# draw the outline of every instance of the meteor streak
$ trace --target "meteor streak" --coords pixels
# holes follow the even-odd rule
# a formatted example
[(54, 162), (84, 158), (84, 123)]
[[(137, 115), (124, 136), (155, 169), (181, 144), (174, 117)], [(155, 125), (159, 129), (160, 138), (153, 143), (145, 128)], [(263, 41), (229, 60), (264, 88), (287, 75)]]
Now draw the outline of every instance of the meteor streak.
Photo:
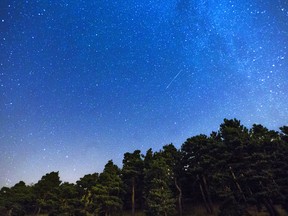
[(170, 86), (180, 74), (182, 71), (181, 69), (174, 77), (171, 81), (166, 87), (166, 91)]

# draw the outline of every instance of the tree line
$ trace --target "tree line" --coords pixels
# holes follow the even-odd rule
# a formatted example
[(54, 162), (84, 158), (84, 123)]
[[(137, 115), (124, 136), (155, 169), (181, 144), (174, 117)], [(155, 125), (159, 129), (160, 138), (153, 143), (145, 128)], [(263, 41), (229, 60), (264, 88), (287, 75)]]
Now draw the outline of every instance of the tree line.
[(206, 210), (206, 215), (235, 216), (250, 215), (249, 208), (253, 207), (260, 211), (264, 210), (271, 216), (280, 215), (279, 208), (288, 213), (288, 126), (281, 127), (279, 131), (270, 130), (259, 124), (255, 124), (249, 129), (242, 125), (238, 119), (225, 119), (217, 132), (212, 132), (209, 136), (201, 134), (187, 139), (178, 150), (173, 144), (164, 145), (161, 150), (153, 152), (151, 148), (143, 155), (140, 150), (124, 153), (123, 164), (121, 169), (109, 159), (102, 173), (88, 174), (81, 178), (74, 184), (66, 182), (62, 183), (57, 172), (52, 172), (45, 175), (35, 185), (26, 185), (22, 180), (11, 188), (3, 187), (0, 191), (0, 215), (69, 215), (74, 216), (103, 215), (107, 216), (122, 215), (123, 210), (128, 211), (134, 216), (136, 211), (142, 210), (148, 216), (158, 216), (187, 215), (186, 208), (190, 205), (202, 205)]

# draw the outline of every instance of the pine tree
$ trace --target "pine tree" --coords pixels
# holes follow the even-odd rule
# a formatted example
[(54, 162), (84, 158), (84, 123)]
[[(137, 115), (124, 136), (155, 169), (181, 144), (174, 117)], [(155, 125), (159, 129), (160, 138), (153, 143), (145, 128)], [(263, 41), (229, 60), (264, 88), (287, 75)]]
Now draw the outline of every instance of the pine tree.
[(170, 179), (169, 178), (169, 167), (166, 163), (163, 157), (159, 156), (154, 156), (152, 160), (150, 161), (149, 168), (145, 170), (145, 178), (146, 200), (145, 198), (146, 204), (146, 214), (151, 216), (166, 215), (164, 216), (171, 215), (175, 215), (175, 199), (173, 198), (173, 194), (171, 189), (169, 186)]
[(142, 190), (143, 186), (143, 176), (144, 162), (140, 153), (140, 150), (136, 150), (132, 153), (125, 153), (124, 155), (122, 173), (122, 177), (126, 193), (125, 204), (131, 206), (132, 216), (136, 215), (135, 214), (135, 206), (140, 207), (142, 207), (142, 198), (143, 194)]
[(181, 147), (182, 158), (184, 167), (183, 167), (186, 174), (190, 180), (190, 184), (195, 186), (197, 182), (198, 190), (195, 188), (201, 196), (206, 209), (207, 213), (210, 214), (214, 211), (211, 198), (211, 193), (208, 180), (211, 178), (212, 172), (211, 172), (213, 164), (213, 157), (210, 153), (212, 146), (209, 139), (206, 135), (199, 135), (188, 139)]
[(173, 194), (173, 196), (177, 196), (178, 203), (179, 215), (181, 216), (183, 211), (182, 208), (182, 197), (183, 195), (181, 183), (182, 179), (182, 171), (181, 154), (179, 150), (177, 150), (175, 146), (171, 143), (171, 144), (163, 146), (163, 150), (159, 151), (160, 156), (165, 160), (165, 162), (169, 168), (169, 170), (168, 175), (170, 180), (169, 185), (170, 188), (172, 188)]
[(97, 206), (97, 212), (99, 213), (103, 213), (107, 216), (113, 215), (113, 213), (118, 212), (122, 210), (123, 203), (121, 198), (123, 191), (123, 185), (122, 181), (120, 177), (120, 169), (110, 160), (105, 166), (104, 171), (100, 174), (98, 183), (93, 187), (93, 199)]
[(86, 214), (90, 213), (90, 214), (94, 212), (96, 208), (96, 205), (93, 200), (93, 187), (96, 186), (99, 180), (99, 175), (98, 173), (94, 173), (92, 174), (88, 174), (81, 178), (76, 183), (77, 190), (79, 194), (80, 198), (80, 200), (83, 206), (82, 211)]
[(40, 212), (51, 212), (58, 208), (59, 208), (57, 200), (57, 192), (59, 188), (61, 181), (60, 182), (59, 172), (52, 172), (43, 176), (33, 187), (35, 192), (38, 206), (37, 214), (40, 214)]

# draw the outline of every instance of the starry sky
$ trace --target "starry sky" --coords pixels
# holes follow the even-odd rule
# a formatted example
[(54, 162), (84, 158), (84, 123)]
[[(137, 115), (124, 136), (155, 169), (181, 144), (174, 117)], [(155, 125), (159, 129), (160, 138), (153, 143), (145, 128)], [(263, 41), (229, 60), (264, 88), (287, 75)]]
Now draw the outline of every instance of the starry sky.
[(22, 179), (28, 184), (37, 182), (44, 174), (53, 171), (60, 171), (61, 181), (74, 182), (86, 174), (102, 171), (105, 164), (110, 159), (120, 166), (124, 153), (139, 149), (144, 153), (151, 147), (157, 151), (165, 144), (173, 143), (178, 149), (187, 138), (201, 133), (208, 134), (212, 131), (217, 131), (224, 118), (236, 118), (249, 128), (254, 123), (259, 123), (271, 129), (277, 130), (281, 126), (288, 124), (288, 0), (165, 0), (134, 0), (130, 1), (86, 0), (69, 1), (65, 0), (0, 0), (0, 186), (12, 186)]

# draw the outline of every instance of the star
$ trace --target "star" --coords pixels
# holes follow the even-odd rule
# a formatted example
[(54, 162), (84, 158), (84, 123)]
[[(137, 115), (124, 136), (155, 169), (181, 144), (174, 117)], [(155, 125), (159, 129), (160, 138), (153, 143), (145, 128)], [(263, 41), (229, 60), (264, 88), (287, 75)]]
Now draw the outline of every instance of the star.
[(217, 131), (224, 118), (236, 118), (249, 127), (254, 123), (264, 124), (269, 129), (277, 130), (288, 122), (287, 34), (288, 30), (287, 4), (283, 1), (210, 1), (194, 1), (190, 0), (168, 1), (76, 1), (27, 1), (21, 2), (13, 0), (1, 4), (0, 27), (0, 95), (0, 140), (1, 146), (0, 157), (1, 167), (0, 186), (11, 186), (22, 180), (29, 184), (38, 181), (40, 176), (52, 171), (59, 171), (63, 181), (74, 182), (87, 173), (100, 172), (108, 160), (112, 159), (117, 165), (121, 166), (124, 153), (138, 149), (144, 152), (151, 147), (157, 152), (164, 144), (172, 143), (179, 148), (186, 139), (197, 134), (208, 134), (212, 131)]

